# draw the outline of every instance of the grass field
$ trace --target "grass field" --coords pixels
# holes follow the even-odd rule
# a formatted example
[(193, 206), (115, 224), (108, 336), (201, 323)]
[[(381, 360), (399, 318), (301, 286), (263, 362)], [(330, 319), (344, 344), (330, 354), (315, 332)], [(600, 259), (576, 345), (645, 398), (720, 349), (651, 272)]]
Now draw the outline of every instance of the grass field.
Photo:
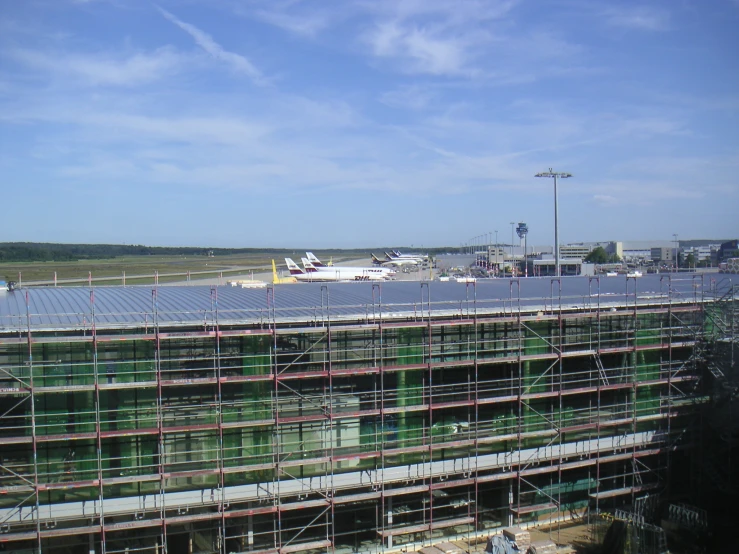
[[(153, 273), (158, 272), (160, 283), (179, 281), (184, 281), (189, 270), (193, 279), (198, 278), (216, 277), (222, 272), (225, 280), (229, 275), (246, 272), (271, 270), (271, 259), (275, 260), (279, 267), (284, 264), (284, 256), (290, 256), (297, 260), (301, 257), (305, 256), (304, 252), (286, 253), (282, 251), (273, 253), (230, 255), (213, 257), (199, 256), (136, 256), (97, 260), (85, 260), (73, 262), (36, 262), (0, 264), (0, 277), (8, 281), (21, 281), (25, 284), (33, 284), (40, 281), (49, 284), (54, 283), (54, 272), (59, 283), (66, 279), (87, 279), (91, 272), (93, 281), (108, 277), (121, 277), (126, 273), (126, 284), (148, 284), (154, 281)], [(316, 255), (327, 262), (332, 256), (335, 262), (367, 256), (369, 258), (369, 253), (354, 251), (327, 254), (316, 251)], [(101, 281), (100, 284), (110, 285), (121, 284), (122, 279)]]

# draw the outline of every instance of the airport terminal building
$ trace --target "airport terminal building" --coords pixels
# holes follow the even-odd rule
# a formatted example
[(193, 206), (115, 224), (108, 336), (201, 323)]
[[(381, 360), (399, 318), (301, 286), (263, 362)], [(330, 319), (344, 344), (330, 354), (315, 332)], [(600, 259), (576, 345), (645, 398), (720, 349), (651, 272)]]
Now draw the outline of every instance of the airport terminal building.
[(704, 400), (700, 387), (706, 343), (724, 332), (716, 309), (726, 292), (698, 276), (641, 276), (480, 280), (476, 283), (405, 282), (278, 285), (265, 289), (189, 286), (20, 289), (0, 295), (0, 544), (18, 552), (185, 553), (383, 552), (486, 533), (502, 526), (560, 520), (613, 509), (645, 495), (669, 492), (671, 458), (690, 446), (695, 413)]

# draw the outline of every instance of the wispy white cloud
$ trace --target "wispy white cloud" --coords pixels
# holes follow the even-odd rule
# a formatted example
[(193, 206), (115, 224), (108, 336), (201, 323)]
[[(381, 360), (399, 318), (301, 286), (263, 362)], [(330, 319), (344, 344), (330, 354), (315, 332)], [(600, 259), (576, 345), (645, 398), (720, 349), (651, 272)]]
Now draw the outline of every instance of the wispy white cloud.
[(511, 1), (496, 2), (475, 0), (469, 2), (455, 3), (438, 0), (410, 0), (388, 1), (381, 0), (376, 2), (359, 2), (355, 5), (369, 15), (371, 23), (361, 36), (374, 56), (393, 62), (395, 68), (401, 72), (455, 77), (460, 76), (471, 77), (481, 73), (476, 61), (484, 44), (490, 46), (494, 41), (491, 31), (483, 25), (507, 15), (516, 3)]
[(189, 34), (201, 48), (214, 58), (228, 65), (235, 71), (247, 75), (255, 84), (264, 85), (267, 81), (262, 73), (246, 56), (226, 50), (219, 44), (208, 34), (191, 24), (182, 21), (172, 14), (160, 7), (157, 8), (163, 16)]
[(675, 118), (655, 116), (647, 116), (645, 117), (635, 117), (631, 118), (619, 117), (616, 129), (616, 134), (635, 137), (648, 137), (656, 135), (661, 135), (666, 136), (670, 135), (689, 134), (683, 121)]
[(664, 31), (670, 29), (670, 13), (655, 6), (644, 5), (640, 6), (613, 5), (602, 12), (602, 17), (610, 24), (614, 26), (631, 29), (649, 31)]
[(163, 47), (151, 52), (137, 52), (127, 56), (123, 56), (117, 53), (72, 53), (57, 51), (47, 51), (18, 48), (5, 51), (4, 55), (27, 68), (81, 80), (93, 85), (136, 86), (164, 78), (175, 72), (183, 63), (183, 57), (172, 48)]
[(610, 206), (614, 206), (620, 204), (620, 202), (618, 198), (614, 196), (610, 195), (597, 194), (592, 196), (592, 200), (598, 205), (607, 207)]
[(312, 37), (329, 26), (330, 22), (329, 18), (322, 12), (316, 12), (296, 15), (288, 12), (279, 10), (274, 4), (270, 9), (258, 9), (253, 12), (254, 17), (291, 33)]
[(240, 145), (262, 138), (274, 130), (269, 124), (256, 120), (216, 114), (192, 116), (153, 115), (137, 111), (126, 111), (123, 106), (115, 107), (121, 100), (115, 95), (96, 103), (87, 105), (84, 99), (70, 97), (60, 98), (56, 104), (41, 102), (21, 110), (7, 111), (0, 110), (0, 119), (10, 123), (42, 123), (66, 126), (70, 141), (76, 138), (90, 144), (137, 142), (141, 144), (172, 141), (177, 144), (211, 145), (215, 146), (230, 145)]
[[(406, 75), (421, 75), (468, 80), (472, 79), (507, 85), (531, 82), (546, 76), (576, 71), (573, 67), (583, 51), (554, 27), (545, 29), (521, 28), (514, 14), (521, 0), (466, 0), (462, 2), (451, 2), (447, 0), (347, 0), (330, 5), (298, 0), (252, 0), (248, 2), (223, 1), (238, 15), (262, 21), (299, 36), (314, 38), (321, 34), (323, 44), (368, 55), (372, 66), (378, 66)], [(340, 44), (331, 42), (340, 36)]]
[(305, 38), (313, 38), (351, 14), (353, 9), (350, 1), (337, 3), (321, 2), (309, 2), (298, 0), (220, 0), (221, 4), (226, 6), (230, 13), (246, 18), (266, 23), (286, 32)]
[(395, 89), (382, 93), (379, 98), (380, 102), (390, 107), (414, 110), (422, 110), (429, 107), (436, 95), (431, 88), (423, 86), (419, 84), (404, 85)]
[(403, 71), (411, 73), (422, 73), (434, 75), (468, 75), (475, 72), (475, 69), (469, 66), (468, 40), (463, 37), (443, 37), (432, 30), (413, 26), (404, 26), (397, 22), (385, 22), (378, 25), (365, 36), (375, 55), (384, 58), (396, 58), (400, 60), (399, 68)]
[(608, 175), (598, 178), (597, 185), (589, 184), (581, 185), (569, 184), (569, 191), (585, 195), (595, 189), (600, 193), (590, 196), (590, 201), (604, 206), (645, 207), (659, 205), (677, 200), (699, 200), (704, 198), (709, 194), (705, 190), (689, 186), (687, 179), (681, 179), (674, 181), (662, 178), (622, 177)]
[(611, 166), (605, 166), (596, 186), (579, 184), (577, 179), (573, 179), (570, 187), (585, 195), (594, 188), (598, 191), (592, 196), (592, 201), (603, 206), (617, 205), (622, 206), (650, 206), (675, 201), (698, 201), (721, 194), (725, 200), (739, 196), (739, 188), (733, 182), (731, 175), (739, 166), (739, 156), (708, 155), (704, 156), (675, 154), (642, 156), (627, 159), (621, 158)]
[(436, 18), (446, 21), (448, 25), (455, 26), (473, 21), (480, 22), (498, 19), (509, 14), (514, 7), (520, 3), (518, 0), (468, 0), (464, 2), (451, 2), (447, 0), (359, 0), (354, 4), (366, 13), (375, 14), (381, 17), (403, 21), (421, 18)]
[(530, 82), (567, 71), (571, 72), (581, 61), (583, 50), (555, 26), (542, 27), (520, 25), (515, 11), (520, 2), (510, 1), (480, 0), (464, 2), (402, 0), (360, 3), (370, 20), (360, 37), (375, 58), (402, 73), (466, 79), (489, 84), (510, 85)]

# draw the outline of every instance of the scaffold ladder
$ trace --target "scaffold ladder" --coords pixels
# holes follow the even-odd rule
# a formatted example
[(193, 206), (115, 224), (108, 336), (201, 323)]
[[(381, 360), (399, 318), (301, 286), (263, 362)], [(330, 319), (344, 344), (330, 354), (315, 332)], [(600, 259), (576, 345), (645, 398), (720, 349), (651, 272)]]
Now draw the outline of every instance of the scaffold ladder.
[(596, 350), (594, 356), (600, 377), (604, 384), (607, 385), (609, 384), (606, 372), (599, 354)]
[(644, 484), (643, 483), (643, 482), (639, 468), (637, 467), (636, 460), (632, 459), (632, 466), (634, 474), (634, 481), (640, 485)]
[(709, 363), (708, 368), (711, 374), (718, 380), (723, 380), (725, 377), (724, 373), (721, 370), (718, 366), (713, 363)]

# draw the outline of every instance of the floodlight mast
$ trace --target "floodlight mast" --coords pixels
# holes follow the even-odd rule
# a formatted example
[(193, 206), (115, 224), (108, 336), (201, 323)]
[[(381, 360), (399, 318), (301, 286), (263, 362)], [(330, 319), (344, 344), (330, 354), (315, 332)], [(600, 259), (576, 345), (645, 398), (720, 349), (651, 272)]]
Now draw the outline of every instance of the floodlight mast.
[(678, 234), (674, 233), (673, 234), (675, 245), (675, 253), (674, 258), (675, 264), (674, 264), (676, 273), (677, 272), (679, 272), (679, 247)]
[(511, 241), (510, 248), (511, 270), (511, 277), (515, 276), (514, 275), (514, 253), (513, 255), (514, 247), (514, 230), (515, 222), (510, 222), (511, 228)]
[(554, 211), (555, 233), (555, 274), (558, 278), (561, 274), (560, 267), (558, 228), (558, 206), (557, 183), (557, 178), (568, 178), (573, 176), (569, 173), (561, 172), (553, 172), (551, 167), (548, 172), (537, 173), (534, 177), (545, 177), (554, 179)]

